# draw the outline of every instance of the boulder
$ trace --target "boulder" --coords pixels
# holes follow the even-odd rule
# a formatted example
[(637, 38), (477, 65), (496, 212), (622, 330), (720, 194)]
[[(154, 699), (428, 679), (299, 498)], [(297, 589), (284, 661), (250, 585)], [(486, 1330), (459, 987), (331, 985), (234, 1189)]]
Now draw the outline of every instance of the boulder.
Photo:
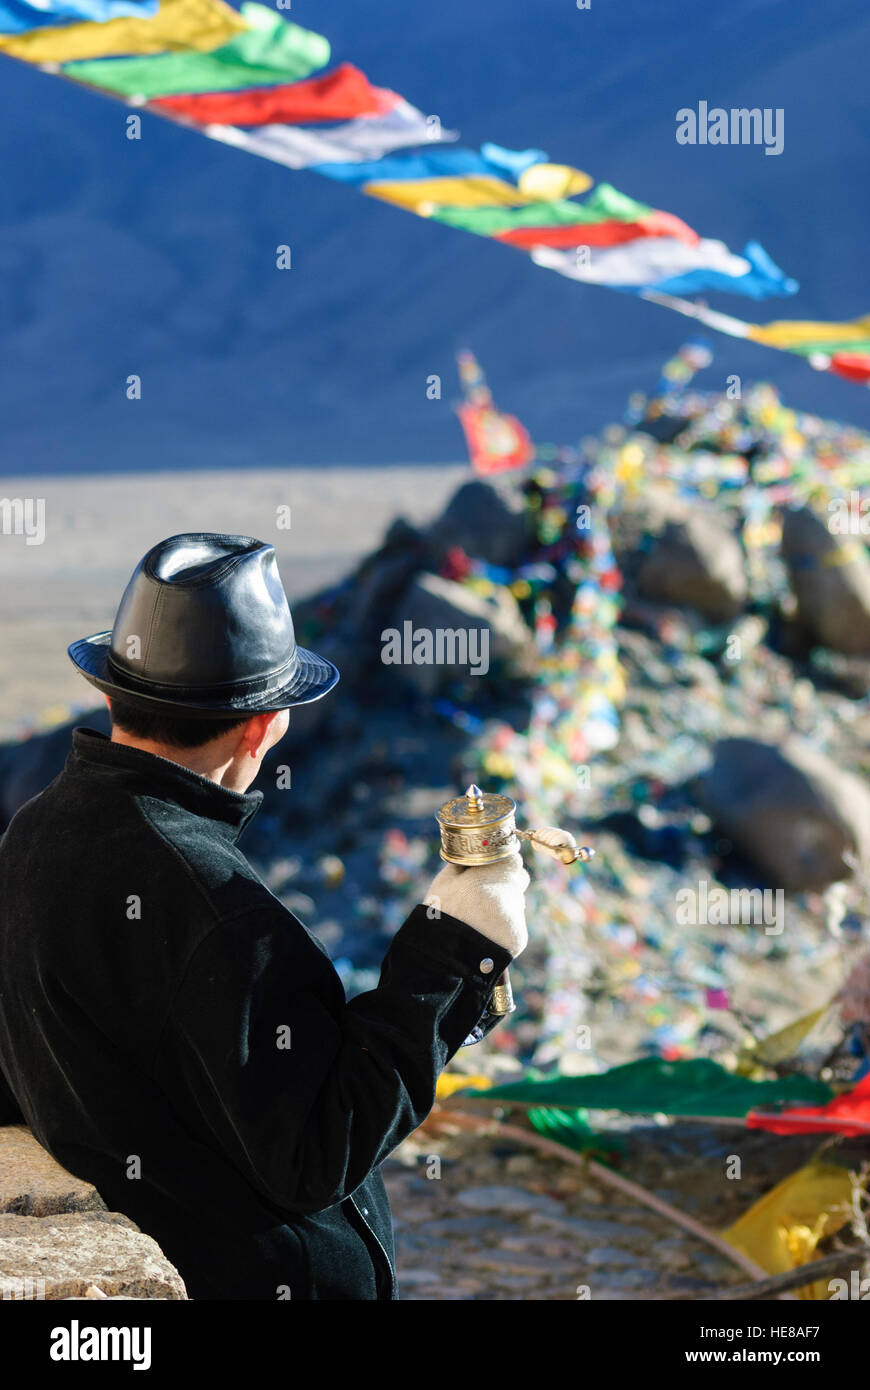
[(770, 887), (787, 891), (820, 890), (853, 873), (846, 856), (861, 868), (870, 863), (870, 787), (856, 775), (839, 769), (823, 753), (793, 735), (777, 746), (746, 738), (727, 738), (716, 743), (712, 765), (694, 784), (697, 801), (719, 829), (762, 869)]
[(621, 505), (611, 515), (610, 522), (615, 558), (627, 582), (641, 596), (657, 602), (693, 608), (711, 622), (722, 623), (732, 620), (744, 607), (748, 592), (743, 552), (732, 528), (713, 507), (665, 494), (650, 493)]
[(360, 658), (372, 650), (372, 644), (389, 620), (389, 616), (417, 573), (429, 566), (432, 554), (424, 535), (401, 518), (391, 525), (380, 548), (363, 562), (356, 573), (347, 600), (342, 609), (340, 619), (341, 630), (356, 647), (356, 665), (360, 667)]
[(781, 552), (797, 602), (799, 617), (813, 639), (824, 647), (851, 655), (870, 655), (870, 561), (863, 540), (832, 532), (827, 521), (808, 507), (784, 510), (783, 518)]
[(432, 696), (459, 676), (488, 675), (490, 663), (497, 663), (516, 676), (531, 672), (534, 655), (534, 639), (511, 593), (499, 587), (488, 599), (461, 585), (428, 572), (416, 577), (402, 602), (393, 613), (389, 627), (380, 634), (382, 660), (387, 670), (399, 670), (406, 681), (423, 696)]
[(84, 1297), (94, 1287), (107, 1296), (169, 1300), (187, 1300), (184, 1282), (153, 1239), (141, 1232), (133, 1222), (119, 1213), (104, 1211), (78, 1211), (42, 1217), (8, 1214), (0, 1215), (0, 1289), (4, 1298), (57, 1300)]
[(105, 1211), (105, 1205), (95, 1188), (89, 1183), (75, 1177), (64, 1168), (43, 1148), (24, 1124), (0, 1126), (0, 1213), (39, 1217), (71, 1212)]
[(523, 494), (511, 479), (501, 478), (497, 480), (475, 480), (462, 485), (450, 500), (441, 516), (429, 529), (428, 540), (435, 554), (436, 564), (453, 548), (459, 548), (468, 556), (496, 566), (512, 568), (524, 560), (533, 541), (533, 529)]

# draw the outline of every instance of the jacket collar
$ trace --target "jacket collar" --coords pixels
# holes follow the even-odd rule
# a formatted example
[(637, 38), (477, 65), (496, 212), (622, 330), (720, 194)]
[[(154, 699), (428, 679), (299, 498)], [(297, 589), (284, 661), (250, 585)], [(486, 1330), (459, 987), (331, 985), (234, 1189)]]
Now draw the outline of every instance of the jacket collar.
[(83, 727), (75, 727), (72, 737), (72, 749), (66, 763), (67, 771), (77, 775), (112, 775), (132, 783), (131, 790), (173, 803), (193, 813), (218, 823), (220, 828), (226, 827), (228, 837), (234, 842), (262, 804), (263, 791), (235, 792), (170, 760), (136, 748), (113, 742), (105, 734)]

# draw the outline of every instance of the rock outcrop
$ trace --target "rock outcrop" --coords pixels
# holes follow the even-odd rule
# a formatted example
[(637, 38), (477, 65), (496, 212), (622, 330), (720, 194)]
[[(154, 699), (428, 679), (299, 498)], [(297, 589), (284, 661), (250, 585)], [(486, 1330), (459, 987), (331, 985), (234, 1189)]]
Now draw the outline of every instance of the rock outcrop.
[(108, 1211), (94, 1186), (73, 1176), (48, 1154), (25, 1125), (0, 1126), (0, 1299), (132, 1298), (137, 1299), (186, 1300), (187, 1296), (182, 1278), (151, 1237), (145, 1234), (125, 1215)]
[(824, 520), (808, 507), (784, 510), (781, 549), (797, 604), (799, 617), (814, 641), (835, 651), (852, 655), (870, 655), (870, 560), (862, 538), (834, 534)]
[(532, 634), (523, 619), (516, 601), (506, 589), (497, 590), (492, 597), (484, 597), (452, 581), (430, 573), (424, 573), (417, 576), (393, 614), (389, 631), (400, 635), (405, 659), (413, 653), (418, 642), (413, 634), (420, 634), (422, 652), (425, 656), (424, 638), (429, 638), (433, 654), (425, 661), (402, 662), (403, 678), (423, 696), (432, 696), (458, 676), (472, 675), (486, 677), (492, 662), (510, 666), (515, 674), (530, 672), (534, 649)]
[(62, 1213), (80, 1213), (106, 1210), (105, 1204), (92, 1185), (75, 1177), (54, 1160), (37, 1141), (29, 1129), (22, 1124), (0, 1126), (0, 1213), (32, 1217), (52, 1216)]
[(777, 746), (746, 738), (727, 738), (716, 743), (712, 766), (696, 783), (695, 792), (699, 803), (715, 824), (766, 874), (770, 887), (787, 891), (818, 890), (850, 876), (855, 866), (870, 863), (870, 788), (854, 774), (839, 769), (820, 751), (794, 736)]
[(611, 531), (616, 560), (628, 583), (641, 596), (660, 603), (673, 604), (695, 609), (711, 622), (728, 622), (744, 609), (748, 591), (743, 553), (733, 531), (718, 510), (666, 494), (650, 493), (621, 506), (611, 517)]
[(522, 493), (511, 478), (497, 480), (475, 480), (462, 485), (453, 496), (441, 516), (430, 528), (427, 537), (438, 562), (449, 550), (458, 547), (467, 555), (496, 566), (509, 567), (519, 564), (526, 557), (532, 538), (529, 516)]
[(90, 1296), (88, 1290), (95, 1287), (108, 1297), (122, 1296), (139, 1299), (186, 1300), (184, 1282), (153, 1239), (143, 1233), (124, 1215), (107, 1211), (65, 1212), (43, 1218), (0, 1214), (0, 1287), (5, 1298), (35, 1298), (55, 1300)]

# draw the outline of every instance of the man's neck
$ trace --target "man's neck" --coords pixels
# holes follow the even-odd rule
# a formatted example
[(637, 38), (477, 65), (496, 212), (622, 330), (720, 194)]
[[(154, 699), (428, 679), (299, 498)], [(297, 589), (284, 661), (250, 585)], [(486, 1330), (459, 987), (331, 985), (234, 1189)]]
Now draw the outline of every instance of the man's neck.
[(184, 749), (137, 737), (113, 726), (111, 737), (112, 742), (135, 748), (173, 762), (228, 789), (242, 792), (246, 791), (253, 777), (243, 780), (235, 757), (226, 755), (224, 751), (212, 744), (197, 748)]

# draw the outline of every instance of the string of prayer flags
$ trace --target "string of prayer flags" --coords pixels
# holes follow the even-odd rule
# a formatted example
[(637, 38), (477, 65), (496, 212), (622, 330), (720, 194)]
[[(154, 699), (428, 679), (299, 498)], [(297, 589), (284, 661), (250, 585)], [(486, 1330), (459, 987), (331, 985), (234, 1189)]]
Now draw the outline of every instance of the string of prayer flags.
[(187, 49), (206, 51), (219, 47), (246, 28), (245, 22), (237, 11), (221, 0), (162, 0), (161, 6), (117, 6), (117, 16), (102, 23), (81, 22), (0, 36), (0, 52), (33, 63), (58, 63), (131, 54), (148, 54)]
[[(212, 125), (208, 131), (211, 136), (296, 169), (309, 168), (321, 165), (327, 160), (344, 161), (372, 161), (397, 148), (418, 144), (426, 138), (427, 118), (416, 108), (399, 98), (386, 114), (365, 116), (331, 128), (328, 132), (282, 123), (260, 125), (251, 130), (241, 130), (234, 126)], [(456, 134), (439, 128), (437, 138), (445, 141), (457, 138)]]
[(179, 93), (226, 91), (260, 85), (286, 83), (305, 77), (330, 61), (330, 45), (324, 37), (288, 22), (266, 6), (250, 0), (240, 8), (246, 27), (219, 47), (207, 52), (185, 49), (150, 56), (109, 58), (63, 63), (62, 72), (68, 77), (138, 101)]
[[(344, 63), (325, 74), (278, 87), (249, 89), (236, 92), (216, 92), (158, 98), (152, 103), (153, 107), (168, 114), (179, 116), (203, 125), (224, 124), (246, 127), (284, 123), (289, 125), (326, 123), (382, 114), (391, 109), (401, 100), (396, 93), (372, 86), (365, 74), (350, 63)], [(207, 0), (167, 0), (167, 3), (203, 3)]]
[(46, 3), (33, 3), (29, 0), (0, 0), (0, 33), (20, 33), (78, 20), (84, 20), (101, 23), (122, 15), (149, 16), (156, 14), (158, 7), (157, 0), (50, 0)]
[(870, 385), (870, 316), (843, 324), (792, 322), (750, 324), (693, 299), (719, 290), (756, 299), (794, 294), (799, 287), (754, 239), (739, 252), (689, 226), (677, 215), (638, 201), (538, 148), (512, 151), (490, 142), (475, 150), (452, 146), (459, 136), (389, 88), (375, 86), (348, 61), (322, 73), (331, 56), (328, 38), (292, 23), (270, 7), (248, 0), (239, 12), (217, 0), (0, 0), (0, 54), (33, 64), (200, 131), (208, 137), (294, 169), (310, 169), (393, 206), (509, 246), (570, 280), (633, 294), (698, 319), (716, 331), (803, 355), (814, 368)]

